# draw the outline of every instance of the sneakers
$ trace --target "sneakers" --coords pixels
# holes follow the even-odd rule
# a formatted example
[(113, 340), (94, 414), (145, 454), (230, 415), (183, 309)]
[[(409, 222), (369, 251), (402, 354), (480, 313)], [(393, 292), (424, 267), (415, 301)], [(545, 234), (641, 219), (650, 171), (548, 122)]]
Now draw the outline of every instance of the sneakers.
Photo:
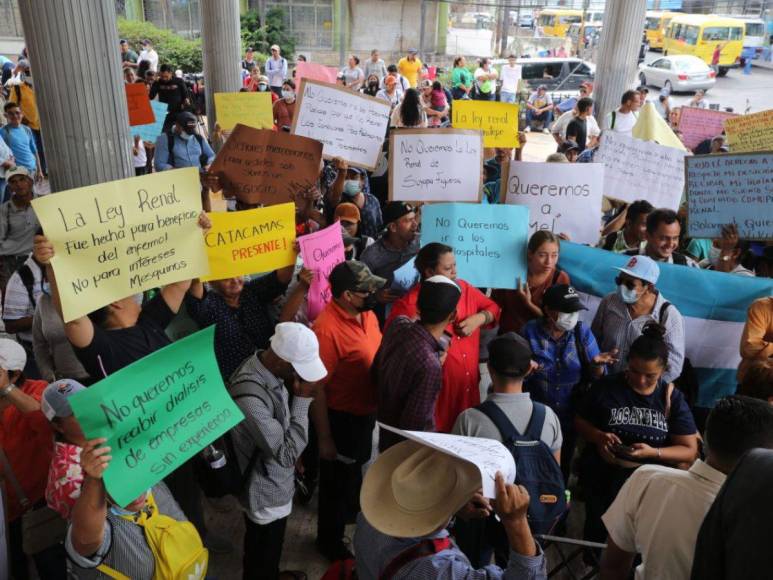
[(525, 133), (531, 132), (531, 126), (529, 125), (527, 125), (524, 130), (524, 132), (527, 132)]

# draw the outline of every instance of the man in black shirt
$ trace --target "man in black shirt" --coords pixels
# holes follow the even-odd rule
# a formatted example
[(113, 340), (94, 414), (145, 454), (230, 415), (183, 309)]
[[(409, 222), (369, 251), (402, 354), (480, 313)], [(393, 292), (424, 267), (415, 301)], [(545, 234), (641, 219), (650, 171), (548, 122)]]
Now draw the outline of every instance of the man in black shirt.
[(183, 79), (175, 77), (171, 65), (165, 64), (160, 67), (159, 78), (151, 86), (149, 97), (152, 101), (157, 95), (159, 101), (168, 105), (167, 114), (164, 123), (162, 132), (166, 133), (170, 131), (175, 121), (177, 114), (190, 105), (190, 101), (187, 88)]
[(592, 115), (593, 105), (593, 100), (587, 96), (579, 100), (576, 105), (578, 113), (568, 125), (566, 132), (566, 139), (576, 142), (579, 148), (579, 153), (585, 150), (587, 142), (587, 118)]

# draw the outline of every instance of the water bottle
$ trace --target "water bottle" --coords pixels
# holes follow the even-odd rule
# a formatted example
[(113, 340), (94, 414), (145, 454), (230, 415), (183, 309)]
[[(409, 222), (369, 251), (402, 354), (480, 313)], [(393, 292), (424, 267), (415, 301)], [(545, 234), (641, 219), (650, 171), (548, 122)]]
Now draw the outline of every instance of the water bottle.
[(208, 462), (211, 469), (215, 470), (223, 468), (228, 463), (224, 452), (218, 449), (212, 445), (208, 445), (202, 452), (204, 459)]

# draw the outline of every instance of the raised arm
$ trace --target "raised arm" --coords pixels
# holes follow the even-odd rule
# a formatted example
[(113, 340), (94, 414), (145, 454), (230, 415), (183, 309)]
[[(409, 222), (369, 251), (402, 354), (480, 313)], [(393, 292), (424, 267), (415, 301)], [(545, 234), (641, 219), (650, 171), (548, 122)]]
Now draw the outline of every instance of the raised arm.
[(106, 494), (102, 476), (111, 459), (110, 448), (101, 446), (107, 440), (103, 438), (98, 438), (87, 442), (82, 451), (80, 462), (85, 475), (80, 496), (76, 501), (71, 513), (71, 539), (74, 550), (83, 557), (90, 557), (102, 546), (104, 539), (107, 510)]

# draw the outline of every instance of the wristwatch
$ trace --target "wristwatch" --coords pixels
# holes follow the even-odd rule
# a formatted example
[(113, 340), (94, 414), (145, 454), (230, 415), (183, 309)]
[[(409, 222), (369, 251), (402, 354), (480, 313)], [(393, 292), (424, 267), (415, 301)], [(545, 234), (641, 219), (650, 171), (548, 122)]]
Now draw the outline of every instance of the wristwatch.
[(15, 387), (15, 385), (11, 383), (6, 387), (1, 390), (0, 391), (0, 399), (3, 399), (7, 397)]

